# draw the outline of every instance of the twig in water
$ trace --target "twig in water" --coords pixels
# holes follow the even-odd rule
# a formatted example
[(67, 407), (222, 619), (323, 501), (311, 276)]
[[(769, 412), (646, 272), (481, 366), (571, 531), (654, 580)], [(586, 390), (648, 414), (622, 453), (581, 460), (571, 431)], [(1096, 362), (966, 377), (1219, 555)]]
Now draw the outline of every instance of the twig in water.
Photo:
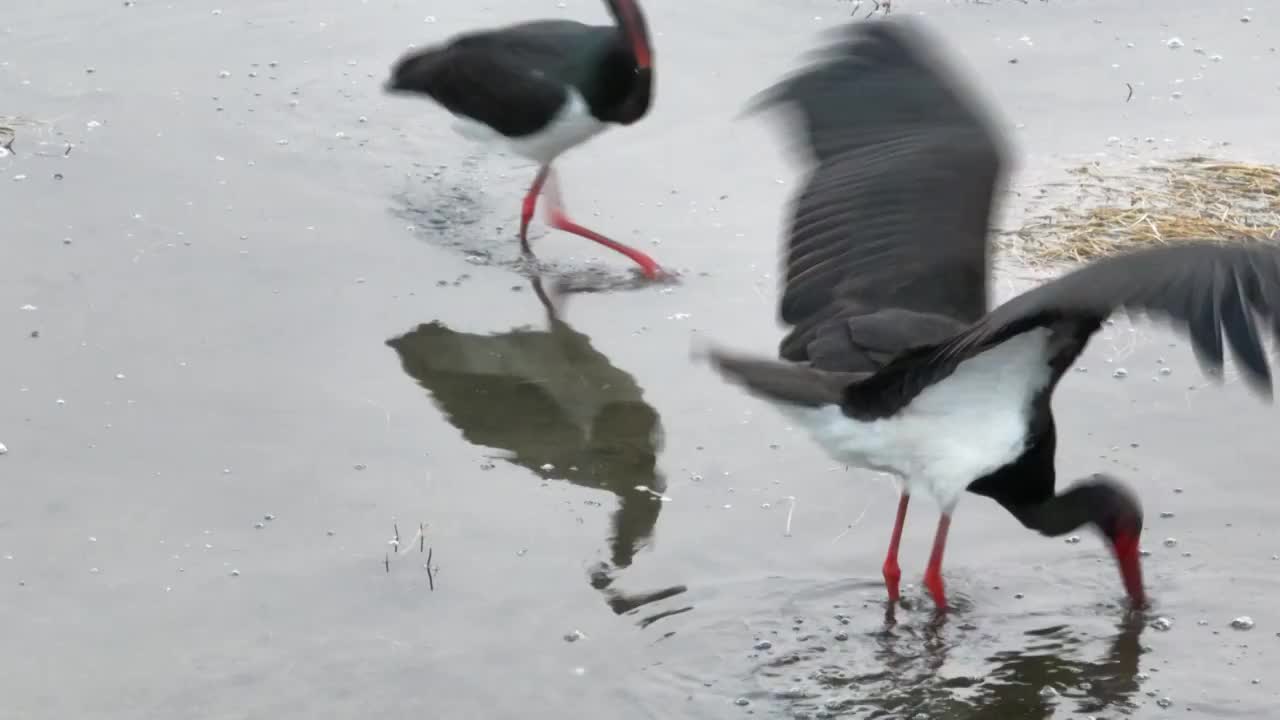
[(784, 536), (791, 537), (792, 520), (796, 504), (796, 497), (793, 495), (786, 497), (790, 502), (790, 504), (787, 515)]
[(1126, 98), (1125, 102), (1129, 102), (1132, 98), (1134, 94), (1134, 88), (1130, 83), (1126, 82), (1126, 85), (1128, 89), (1128, 94)]
[(426, 567), (430, 591), (434, 591), (434, 576), (432, 568), (433, 549), (429, 549), (427, 558)]
[(384, 557), (384, 565), (385, 571), (389, 574), (390, 569), (389, 556), (388, 552)]
[(416, 539), (419, 543), (421, 552), (424, 541), (425, 523), (420, 523), (420, 527), (414, 538), (403, 544), (403, 549), (401, 549), (401, 543), (398, 538), (392, 541), (396, 546), (398, 554), (405, 554), (411, 551), (413, 543)]
[(425, 523), (420, 523), (419, 534), (419, 540), (420, 552), (423, 552), (425, 543)]

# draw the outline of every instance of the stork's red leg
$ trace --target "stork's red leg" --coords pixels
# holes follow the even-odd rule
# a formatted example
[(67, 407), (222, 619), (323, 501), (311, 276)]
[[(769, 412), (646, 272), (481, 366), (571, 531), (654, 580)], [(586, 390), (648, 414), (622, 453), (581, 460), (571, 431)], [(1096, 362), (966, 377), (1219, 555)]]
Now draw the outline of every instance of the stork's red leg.
[(558, 229), (589, 239), (624, 255), (639, 265), (648, 279), (655, 279), (660, 273), (660, 268), (654, 260), (642, 252), (608, 238), (575, 223), (565, 214), (555, 173), (551, 170), (549, 178), (551, 183), (547, 190), (549, 206), (548, 210), (549, 224)]
[(933, 547), (924, 578), (924, 583), (933, 597), (936, 605), (939, 609), (943, 609), (947, 606), (941, 572), (942, 561), (951, 518), (949, 512), (943, 512), (940, 517), (935, 536)]
[(896, 603), (899, 598), (899, 583), (901, 572), (898, 562), (899, 547), (905, 521), (910, 495), (905, 491), (901, 493), (896, 517), (885, 561), (882, 569), (890, 603)]
[(538, 197), (548, 176), (550, 168), (550, 164), (541, 166), (529, 190), (523, 200), (520, 231), (519, 235), (522, 251), (526, 255), (531, 255), (531, 250), (527, 238), (527, 230), (535, 210)]

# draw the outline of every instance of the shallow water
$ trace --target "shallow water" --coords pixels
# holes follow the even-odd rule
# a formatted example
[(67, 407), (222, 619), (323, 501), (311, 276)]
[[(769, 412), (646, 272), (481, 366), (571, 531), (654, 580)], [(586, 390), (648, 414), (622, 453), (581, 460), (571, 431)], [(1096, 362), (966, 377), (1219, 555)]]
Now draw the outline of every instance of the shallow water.
[[(658, 49), (658, 106), (641, 125), (604, 135), (560, 164), (567, 206), (580, 222), (643, 248), (680, 277), (659, 287), (638, 283), (626, 261), (535, 224), (542, 271), (575, 287), (555, 325), (539, 302), (514, 240), (520, 195), (535, 170), (454, 139), (440, 112), (379, 90), (388, 65), (404, 48), (472, 27), (537, 16), (605, 17), (594, 2), (350, 2), (94, 3), (65, 0), (16, 6), (0, 14), (0, 121), (15, 128), (14, 154), (0, 158), (0, 336), (0, 634), (7, 652), (0, 679), (0, 718), (478, 717), (1231, 718), (1272, 717), (1278, 635), (1274, 414), (1231, 379), (1215, 388), (1179, 338), (1120, 319), (1100, 336), (1058, 394), (1061, 484), (1104, 470), (1133, 483), (1146, 503), (1150, 614), (1125, 613), (1115, 566), (1093, 534), (1072, 543), (1033, 537), (991, 502), (970, 497), (955, 516), (945, 573), (956, 611), (938, 618), (917, 586), (887, 619), (879, 570), (897, 497), (887, 479), (838, 467), (768, 408), (689, 360), (695, 338), (768, 353), (775, 349), (776, 240), (798, 177), (772, 122), (734, 119), (743, 101), (785, 70), (852, 6), (835, 0), (648, 2)], [(1020, 150), (1005, 221), (1027, 211), (1036, 187), (1088, 158), (1119, 162), (1209, 149), (1242, 160), (1277, 160), (1274, 20), (1267, 12), (1207, 3), (959, 2), (896, 0), (894, 12), (925, 10), (1002, 111)], [(919, 580), (936, 517), (925, 503), (910, 513), (902, 553), (904, 580)]]

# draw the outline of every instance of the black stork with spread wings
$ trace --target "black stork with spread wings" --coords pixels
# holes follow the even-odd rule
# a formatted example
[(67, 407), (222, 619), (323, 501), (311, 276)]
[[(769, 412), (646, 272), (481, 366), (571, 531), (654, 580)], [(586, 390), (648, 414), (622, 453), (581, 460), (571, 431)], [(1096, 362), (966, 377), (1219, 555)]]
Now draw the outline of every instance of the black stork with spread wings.
[(631, 258), (651, 280), (662, 274), (658, 265), (646, 254), (574, 223), (564, 212), (552, 163), (564, 152), (589, 140), (613, 125), (630, 125), (644, 118), (651, 106), (653, 91), (653, 51), (644, 15), (635, 0), (605, 0), (617, 24), (613, 26), (595, 26), (569, 20), (540, 20), (462, 34), (440, 45), (405, 53), (394, 65), (384, 87), (388, 92), (426, 95), (458, 118), (453, 128), (463, 137), (503, 145), (518, 155), (539, 164), (539, 171), (523, 201), (519, 236), (523, 253), (531, 255), (526, 233), (541, 191), (549, 179), (549, 223), (555, 228), (585, 237)]
[(1280, 336), (1280, 248), (1201, 242), (1139, 250), (1093, 262), (988, 309), (989, 225), (1006, 152), (990, 116), (928, 50), (936, 44), (916, 23), (889, 20), (853, 25), (811, 66), (762, 93), (755, 107), (782, 106), (797, 118), (812, 165), (789, 229), (780, 317), (791, 329), (779, 347), (781, 362), (710, 350), (712, 363), (723, 375), (771, 402), (809, 431), (830, 456), (846, 464), (890, 473), (901, 481), (902, 493), (883, 571), (891, 602), (898, 597), (898, 547), (910, 495), (926, 494), (942, 509), (924, 581), (940, 609), (947, 606), (940, 567), (952, 513), (964, 491), (994, 499), (1030, 530), (1057, 537), (1091, 524), (1109, 541), (1132, 605), (1146, 604), (1138, 549), (1144, 514), (1133, 492), (1111, 477), (1095, 475), (1055, 493), (1055, 424), (1049, 401), (1060, 380), (1108, 317), (1121, 309), (1163, 320), (1189, 335), (1201, 365), (1219, 377), (1227, 346), (1250, 388), (1270, 401), (1271, 377), (1261, 335), (1267, 329)]

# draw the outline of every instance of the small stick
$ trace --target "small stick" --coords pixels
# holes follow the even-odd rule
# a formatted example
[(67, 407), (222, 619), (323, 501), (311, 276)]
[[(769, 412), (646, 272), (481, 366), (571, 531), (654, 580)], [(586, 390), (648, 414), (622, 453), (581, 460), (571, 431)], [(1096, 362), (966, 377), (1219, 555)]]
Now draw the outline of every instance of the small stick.
[(421, 549), (423, 540), (425, 524), (420, 524), (420, 528), (413, 538), (411, 538), (402, 548), (399, 539), (391, 541), (396, 545), (397, 554), (405, 554), (411, 551), (413, 541), (419, 541)]
[(1125, 103), (1129, 102), (1132, 98), (1134, 94), (1134, 87), (1129, 83), (1127, 82), (1125, 83), (1128, 88), (1128, 95), (1126, 98)]
[(792, 519), (796, 504), (796, 500), (795, 496), (787, 496), (790, 503), (787, 515), (784, 536), (789, 537), (791, 536)]
[(384, 566), (387, 573), (389, 574), (389, 553), (384, 556)]
[(431, 566), (433, 554), (433, 548), (428, 551), (428, 556), (426, 566), (430, 590), (434, 592), (434, 580), (432, 568)]
[(400, 540), (400, 534), (398, 528), (398, 524), (393, 522), (393, 527), (395, 535), (395, 540), (398, 547)]
[(423, 552), (424, 547), (425, 543), (425, 523), (420, 523), (419, 536), (420, 552)]

